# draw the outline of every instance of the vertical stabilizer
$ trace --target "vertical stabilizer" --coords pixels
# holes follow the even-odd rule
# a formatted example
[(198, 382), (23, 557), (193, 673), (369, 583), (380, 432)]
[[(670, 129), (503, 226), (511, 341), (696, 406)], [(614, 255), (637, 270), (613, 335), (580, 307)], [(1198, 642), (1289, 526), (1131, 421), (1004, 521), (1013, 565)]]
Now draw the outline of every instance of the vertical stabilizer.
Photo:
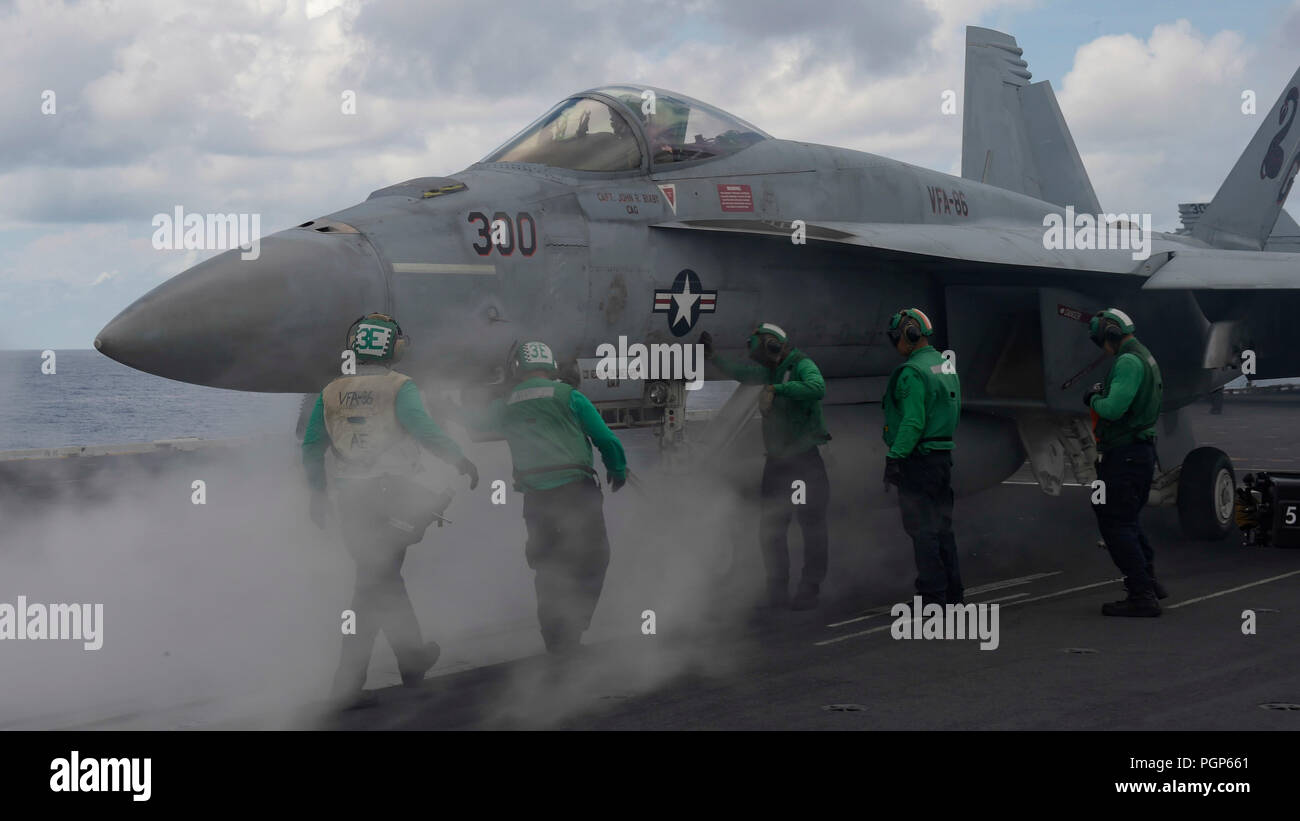
[(1274, 227), (1300, 166), (1300, 124), (1297, 120), (1297, 110), (1300, 106), (1300, 69), (1287, 83), (1277, 101), (1264, 118), (1262, 124), (1208, 206), (1192, 226), (1191, 234), (1216, 247), (1262, 251)]
[[(1291, 253), (1300, 252), (1300, 227), (1284, 207), (1279, 213), (1272, 231), (1265, 244), (1264, 251), (1287, 252)], [(1196, 222), (1208, 206), (1208, 203), (1180, 203), (1178, 207), (1182, 226), (1175, 232), (1179, 234), (1191, 234)]]
[(1032, 172), (1033, 160), (1022, 124), (1019, 93), (1032, 77), (1013, 36), (989, 29), (971, 26), (967, 28), (963, 125), (962, 177), (1040, 198), (1041, 192)]
[(1028, 139), (1034, 158), (1043, 199), (1064, 206), (1074, 205), (1077, 212), (1095, 214), (1101, 212), (1101, 207), (1049, 82), (1044, 81), (1027, 86), (1021, 90), (1022, 111)]
[(1031, 75), (1013, 36), (974, 26), (967, 28), (962, 165), (962, 176), (1065, 206), (1071, 205), (1081, 212), (1100, 213), (1100, 206), (1049, 82), (1029, 83)]

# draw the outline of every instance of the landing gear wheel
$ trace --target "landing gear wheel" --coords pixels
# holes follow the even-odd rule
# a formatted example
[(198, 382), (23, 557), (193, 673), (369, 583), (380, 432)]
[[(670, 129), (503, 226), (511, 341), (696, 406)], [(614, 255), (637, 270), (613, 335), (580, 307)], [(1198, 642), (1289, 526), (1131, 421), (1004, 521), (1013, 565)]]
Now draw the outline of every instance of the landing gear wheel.
[(1232, 527), (1235, 501), (1235, 476), (1231, 461), (1225, 453), (1214, 447), (1200, 447), (1190, 452), (1183, 462), (1178, 482), (1177, 503), (1180, 522), (1184, 535), (1191, 540), (1216, 541), (1224, 539)]

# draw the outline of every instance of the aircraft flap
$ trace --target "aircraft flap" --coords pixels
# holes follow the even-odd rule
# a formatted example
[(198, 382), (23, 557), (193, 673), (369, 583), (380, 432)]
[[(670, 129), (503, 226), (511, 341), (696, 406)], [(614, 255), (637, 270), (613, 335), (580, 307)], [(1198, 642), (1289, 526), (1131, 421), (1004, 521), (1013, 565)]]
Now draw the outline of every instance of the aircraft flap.
[(1144, 283), (1143, 290), (1300, 290), (1300, 253), (1254, 252), (1247, 253), (1216, 249), (1187, 249), (1173, 252), (1170, 259)]

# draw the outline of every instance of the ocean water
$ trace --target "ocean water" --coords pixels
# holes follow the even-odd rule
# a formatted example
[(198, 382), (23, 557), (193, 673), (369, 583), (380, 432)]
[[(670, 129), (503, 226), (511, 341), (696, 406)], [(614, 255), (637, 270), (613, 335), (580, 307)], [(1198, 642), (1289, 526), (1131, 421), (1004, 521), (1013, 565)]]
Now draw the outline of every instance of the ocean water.
[[(249, 436), (295, 430), (302, 396), (298, 394), (267, 394), (218, 389), (179, 382), (133, 370), (92, 350), (56, 350), (55, 374), (42, 374), (41, 351), (0, 351), (0, 450), (132, 443), (190, 436), (207, 439)], [(687, 394), (689, 407), (719, 407), (735, 387), (735, 382), (711, 382)]]
[(207, 439), (247, 436), (294, 429), (302, 395), (251, 393), (191, 385), (133, 370), (92, 350), (58, 350), (53, 374), (43, 374), (41, 351), (0, 351), (0, 450), (131, 443), (189, 436)]

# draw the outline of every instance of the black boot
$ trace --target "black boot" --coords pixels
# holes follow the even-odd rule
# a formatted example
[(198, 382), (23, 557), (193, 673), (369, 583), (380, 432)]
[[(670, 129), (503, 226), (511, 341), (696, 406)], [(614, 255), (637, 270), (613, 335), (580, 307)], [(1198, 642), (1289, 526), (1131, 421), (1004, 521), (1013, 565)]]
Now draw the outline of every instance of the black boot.
[(332, 693), (328, 702), (328, 708), (341, 712), (372, 708), (379, 704), (378, 694), (371, 690), (357, 690), (350, 692), (336, 692)]
[(814, 609), (819, 605), (819, 585), (803, 582), (801, 582), (796, 593), (790, 604), (790, 609), (798, 611)]
[(1129, 617), (1156, 617), (1161, 615), (1161, 609), (1154, 593), (1150, 592), (1135, 593), (1131, 591), (1126, 599), (1104, 604), (1102, 608), (1102, 614), (1106, 616)]
[(1147, 565), (1146, 568), (1147, 575), (1152, 579), (1155, 596), (1161, 600), (1168, 598), (1168, 592), (1157, 579), (1153, 565)]
[(768, 588), (768, 593), (766, 603), (766, 609), (772, 610), (785, 609), (789, 607), (790, 603), (790, 599), (787, 581), (769, 581)]
[(435, 641), (428, 641), (420, 651), (420, 659), (414, 667), (401, 671), (402, 685), (409, 688), (419, 686), (428, 670), (435, 665), (440, 655), (440, 647)]

